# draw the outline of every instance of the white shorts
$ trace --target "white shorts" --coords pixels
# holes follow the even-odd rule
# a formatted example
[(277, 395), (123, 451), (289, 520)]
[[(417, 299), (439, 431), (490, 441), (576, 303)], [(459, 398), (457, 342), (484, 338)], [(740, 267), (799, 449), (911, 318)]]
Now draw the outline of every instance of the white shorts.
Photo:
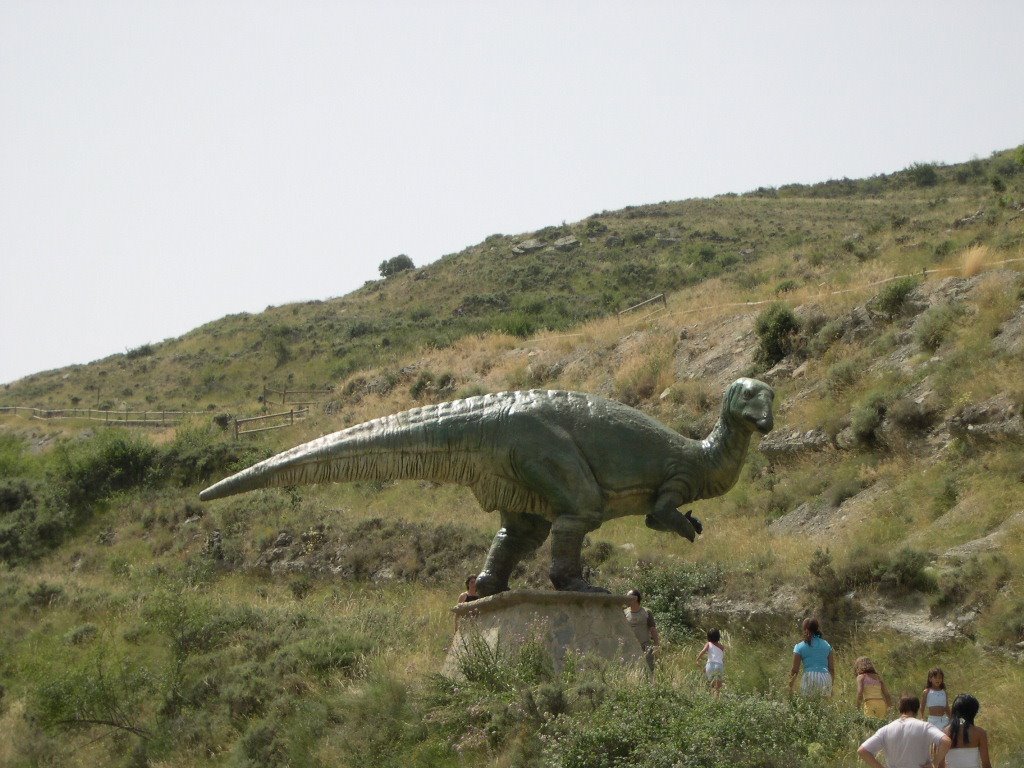
[(827, 672), (823, 672), (814, 671), (810, 672), (804, 672), (801, 683), (801, 693), (806, 696), (821, 695), (827, 695), (831, 694), (832, 688), (832, 676)]
[(707, 662), (705, 668), (705, 676), (708, 681), (720, 680), (724, 679), (724, 664), (716, 662)]

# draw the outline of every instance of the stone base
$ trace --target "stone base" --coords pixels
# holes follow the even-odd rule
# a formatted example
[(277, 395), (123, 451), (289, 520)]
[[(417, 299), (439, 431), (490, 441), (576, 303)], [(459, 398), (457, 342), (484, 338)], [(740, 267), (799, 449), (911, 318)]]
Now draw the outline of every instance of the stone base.
[(592, 656), (626, 666), (642, 665), (643, 652), (624, 615), (627, 597), (595, 593), (518, 590), (505, 592), (456, 606), (453, 610), (457, 618), (458, 626), (441, 673), (452, 678), (462, 677), (459, 660), (479, 643), (484, 643), (491, 654), (514, 654), (525, 642), (537, 641), (549, 653), (558, 671), (563, 667), (567, 655)]

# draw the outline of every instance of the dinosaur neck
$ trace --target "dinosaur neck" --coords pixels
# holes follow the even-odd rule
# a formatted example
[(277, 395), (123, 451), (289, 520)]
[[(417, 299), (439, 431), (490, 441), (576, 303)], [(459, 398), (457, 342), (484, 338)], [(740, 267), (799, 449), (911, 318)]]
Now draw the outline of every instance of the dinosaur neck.
[(738, 478), (750, 441), (750, 432), (742, 427), (731, 423), (724, 414), (718, 421), (708, 437), (703, 440), (701, 444), (706, 470), (704, 487), (700, 496), (706, 498), (723, 494), (733, 486)]

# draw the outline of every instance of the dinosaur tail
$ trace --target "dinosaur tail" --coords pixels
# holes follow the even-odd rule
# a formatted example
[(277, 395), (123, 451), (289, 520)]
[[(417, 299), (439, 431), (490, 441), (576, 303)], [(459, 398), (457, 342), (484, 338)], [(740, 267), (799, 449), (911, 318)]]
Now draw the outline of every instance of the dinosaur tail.
[(274, 456), (220, 481), (200, 493), (200, 499), (205, 501), (263, 488), (334, 482), (410, 479), (419, 479), (470, 485), (476, 480), (476, 457), (482, 444), (479, 413), (488, 398), (475, 397), (468, 399), (419, 408), (364, 423), (314, 440)]

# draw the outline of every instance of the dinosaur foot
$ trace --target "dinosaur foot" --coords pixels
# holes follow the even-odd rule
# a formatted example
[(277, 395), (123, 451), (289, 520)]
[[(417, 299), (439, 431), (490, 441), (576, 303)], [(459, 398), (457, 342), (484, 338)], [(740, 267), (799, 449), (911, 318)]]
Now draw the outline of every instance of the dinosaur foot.
[(477, 577), (477, 592), (481, 597), (485, 597), (497, 594), (509, 590), (508, 580), (502, 580), (492, 574), (484, 572)]
[(660, 531), (673, 532), (693, 542), (703, 529), (701, 521), (692, 515), (692, 511), (688, 511), (684, 514), (679, 513), (677, 509), (649, 514), (645, 517), (645, 523), (649, 528)]
[(552, 583), (557, 591), (583, 592), (605, 594), (610, 594), (610, 590), (592, 585), (582, 578), (560, 578), (552, 577)]

